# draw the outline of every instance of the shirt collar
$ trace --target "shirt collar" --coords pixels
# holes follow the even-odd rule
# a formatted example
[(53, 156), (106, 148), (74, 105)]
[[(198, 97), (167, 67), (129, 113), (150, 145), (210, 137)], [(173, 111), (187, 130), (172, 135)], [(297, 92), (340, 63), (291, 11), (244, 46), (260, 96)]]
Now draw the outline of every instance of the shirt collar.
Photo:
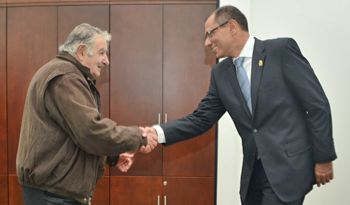
[[(252, 58), (253, 54), (254, 47), (255, 41), (255, 40), (250, 34), (249, 37), (247, 41), (240, 54), (239, 53), (239, 57), (245, 57)], [(234, 61), (238, 58), (233, 58), (233, 62)]]

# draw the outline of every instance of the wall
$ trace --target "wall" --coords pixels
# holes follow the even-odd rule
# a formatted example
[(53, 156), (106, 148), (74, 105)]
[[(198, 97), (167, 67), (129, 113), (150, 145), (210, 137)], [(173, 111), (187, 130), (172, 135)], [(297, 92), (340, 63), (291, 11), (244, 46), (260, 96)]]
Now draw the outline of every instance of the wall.
[[(347, 133), (350, 98), (349, 92), (350, 84), (346, 81), (350, 73), (347, 64), (347, 56), (350, 44), (347, 36), (350, 30), (350, 14), (348, 10), (350, 2), (346, 0), (339, 0), (335, 2), (330, 0), (319, 1), (313, 0), (297, 0), (291, 1), (269, 0), (220, 0), (220, 6), (230, 4), (239, 7), (247, 16), (251, 35), (262, 40), (280, 37), (293, 37), (297, 42), (304, 56), (308, 59), (320, 81), (330, 101), (333, 121), (333, 132), (338, 159), (334, 163), (335, 178), (332, 182), (319, 188), (314, 185), (314, 190), (307, 195), (304, 204), (311, 205), (350, 204), (350, 198), (347, 187), (350, 182), (348, 161), (346, 156), (350, 156), (350, 151), (346, 146), (350, 144), (350, 139)], [(239, 204), (239, 179), (242, 160), (241, 143), (230, 117), (224, 116), (219, 123), (218, 191), (217, 204)]]

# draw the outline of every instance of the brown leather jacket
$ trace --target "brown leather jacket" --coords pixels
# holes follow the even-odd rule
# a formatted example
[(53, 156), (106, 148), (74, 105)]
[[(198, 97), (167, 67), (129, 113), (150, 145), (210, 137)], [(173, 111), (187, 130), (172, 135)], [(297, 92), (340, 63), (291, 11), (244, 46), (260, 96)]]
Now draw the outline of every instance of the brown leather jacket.
[(115, 156), (128, 151), (136, 150), (142, 145), (147, 145), (147, 138), (142, 137), (142, 131), (136, 126), (129, 127), (117, 126), (116, 122), (101, 116), (100, 101), (99, 94), (95, 86), (94, 78), (89, 72), (89, 68), (82, 65), (67, 53), (63, 52), (37, 71), (30, 83), (26, 98), (22, 122), (16, 165), (18, 178), (21, 185), (51, 192), (56, 194), (73, 198), (83, 203), (87, 203), (91, 200), (90, 195), (98, 179), (102, 177), (105, 170), (106, 156)]

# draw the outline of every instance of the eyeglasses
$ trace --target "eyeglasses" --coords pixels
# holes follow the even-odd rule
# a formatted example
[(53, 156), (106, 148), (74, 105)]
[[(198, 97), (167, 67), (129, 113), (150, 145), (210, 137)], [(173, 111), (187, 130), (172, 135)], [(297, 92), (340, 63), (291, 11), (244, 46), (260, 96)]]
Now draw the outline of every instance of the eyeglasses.
[(212, 35), (212, 34), (214, 31), (228, 23), (230, 21), (227, 21), (217, 27), (211, 30), (206, 32), (206, 39), (211, 39)]

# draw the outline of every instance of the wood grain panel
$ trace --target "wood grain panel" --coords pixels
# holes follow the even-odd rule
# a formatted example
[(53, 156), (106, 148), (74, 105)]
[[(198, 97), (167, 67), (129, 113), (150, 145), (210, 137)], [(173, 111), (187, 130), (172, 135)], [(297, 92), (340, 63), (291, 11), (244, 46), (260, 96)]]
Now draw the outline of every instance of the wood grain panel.
[[(107, 30), (109, 32), (109, 5), (94, 5), (90, 6), (58, 6), (58, 45), (62, 45), (72, 30), (78, 25), (82, 23), (87, 23), (93, 26), (98, 27), (103, 30)], [(102, 69), (101, 74), (97, 81), (97, 88), (100, 92), (102, 108), (102, 112), (104, 117), (109, 117), (109, 66), (107, 66)], [(112, 36), (112, 41), (114, 40)]]
[(8, 90), (8, 147), (9, 173), (14, 175), (17, 171), (15, 166), (18, 142), (25, 99), (28, 86), (33, 75), (40, 67), (55, 57), (57, 53), (57, 7), (11, 7), (7, 9), (8, 14), (7, 37), (8, 35), (7, 55), (7, 72), (9, 80), (7, 84)]
[(8, 176), (6, 175), (0, 175), (0, 204), (5, 205), (9, 204), (8, 203)]
[(195, 178), (179, 178), (181, 177), (173, 178), (168, 178), (166, 177), (162, 180), (166, 182), (166, 186), (163, 185), (163, 195), (166, 196), (166, 204), (173, 205), (171, 204), (192, 205), (207, 205), (214, 204), (215, 198), (215, 177)]
[(6, 8), (0, 8), (0, 165), (1, 163), (0, 170), (0, 174), (6, 174), (7, 172), (7, 107), (6, 102), (7, 98), (6, 87), (6, 35)]
[(16, 3), (58, 3), (75, 2), (107, 2), (110, 0), (7, 0), (8, 5), (9, 4)]
[[(215, 57), (210, 50), (204, 46), (204, 20), (211, 12), (215, 10), (216, 5), (164, 5), (164, 88), (163, 92), (164, 108), (164, 113), (168, 115), (168, 121), (180, 118), (193, 112), (202, 98), (204, 98), (209, 86), (211, 68), (215, 65), (216, 61)], [(163, 176), (215, 176), (215, 150), (216, 146), (215, 137), (215, 128), (214, 128), (202, 136), (197, 138), (170, 146), (163, 149)]]
[(134, 205), (139, 204), (145, 205), (164, 204), (162, 203), (158, 203), (158, 195), (160, 200), (162, 197), (162, 177), (111, 177), (111, 182), (110, 205)]
[(138, 3), (150, 3), (167, 4), (185, 4), (189, 3), (193, 4), (194, 3), (198, 3), (202, 4), (205, 3), (209, 3), (213, 4), (217, 2), (218, 1), (212, 0), (111, 0), (111, 2), (120, 2), (124, 3), (128, 2), (129, 4)]
[[(141, 126), (158, 124), (158, 115), (162, 110), (162, 9), (162, 5), (111, 5), (111, 32), (114, 39), (111, 44), (110, 85), (110, 113), (111, 119), (115, 120), (118, 124), (127, 126), (134, 125)], [(124, 175), (159, 176), (162, 174), (161, 167), (162, 146), (158, 146), (154, 151), (147, 155), (141, 154), (137, 154), (137, 159), (129, 171), (125, 174), (120, 173), (116, 168), (110, 168), (111, 175)]]
[(110, 198), (109, 195), (110, 190), (109, 183), (110, 178), (106, 176), (98, 180), (97, 184), (94, 191), (94, 195), (93, 197), (92, 204), (101, 205), (108, 205), (110, 204), (109, 199)]
[(9, 205), (23, 205), (23, 199), (21, 186), (18, 181), (18, 177), (15, 175), (10, 175), (8, 176), (9, 190)]

